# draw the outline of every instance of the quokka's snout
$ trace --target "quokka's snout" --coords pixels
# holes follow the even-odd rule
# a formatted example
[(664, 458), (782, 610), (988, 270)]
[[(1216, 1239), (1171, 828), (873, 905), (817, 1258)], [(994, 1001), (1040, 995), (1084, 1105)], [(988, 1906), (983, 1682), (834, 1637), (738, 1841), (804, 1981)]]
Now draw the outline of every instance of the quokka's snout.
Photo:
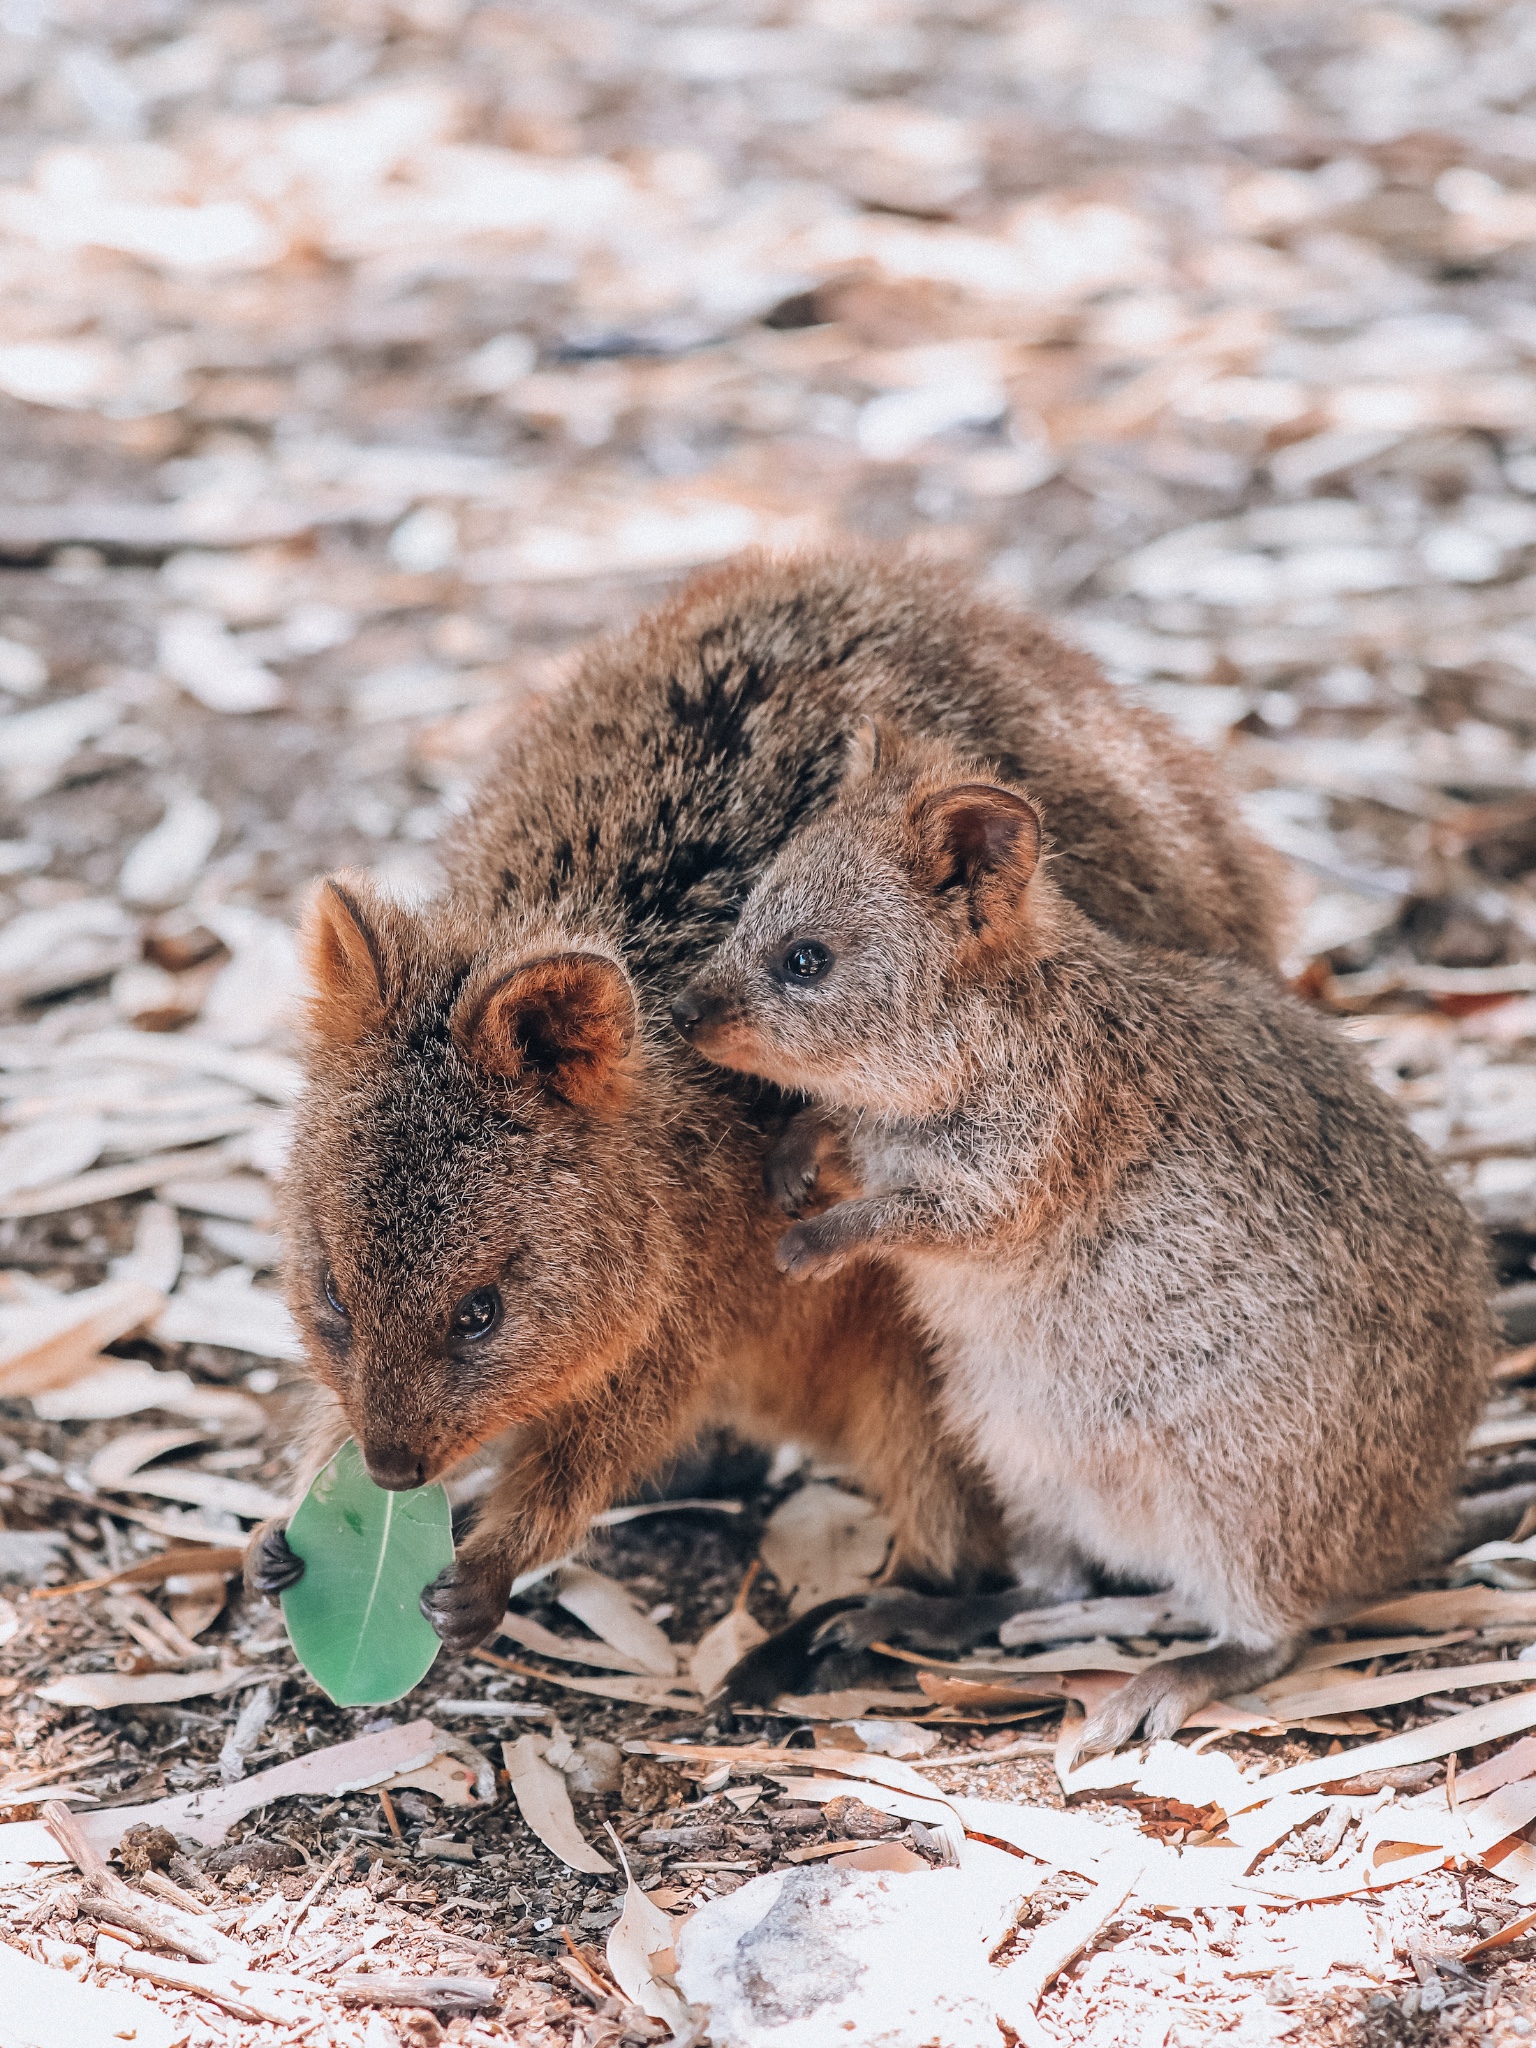
[(430, 1476), (429, 1461), (409, 1445), (391, 1442), (363, 1444), (363, 1459), (369, 1475), (378, 1486), (387, 1491), (411, 1490), (426, 1484)]
[(671, 1006), (672, 1022), (683, 1039), (717, 1065), (756, 1072), (762, 1051), (759, 1037), (732, 993), (703, 982), (694, 982), (684, 989)]

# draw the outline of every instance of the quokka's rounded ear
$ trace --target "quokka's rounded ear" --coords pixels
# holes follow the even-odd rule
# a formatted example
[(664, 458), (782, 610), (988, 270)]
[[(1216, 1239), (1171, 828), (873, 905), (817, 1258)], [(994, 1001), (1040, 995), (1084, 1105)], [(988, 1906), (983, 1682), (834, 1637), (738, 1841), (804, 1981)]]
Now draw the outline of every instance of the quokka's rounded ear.
[(865, 715), (857, 723), (846, 744), (843, 781), (850, 784), (866, 780), (881, 770), (892, 766), (904, 750), (905, 743), (899, 728), (888, 721)]
[(381, 908), (364, 878), (343, 874), (322, 880), (312, 897), (299, 931), (300, 952), (310, 986), (309, 1023), (321, 1037), (339, 1044), (355, 1045), (382, 1027), (388, 1006), (389, 988)]
[(599, 954), (572, 951), (525, 961), (466, 989), (452, 1020), (453, 1038), (463, 1056), (488, 1074), (541, 1087), (576, 1105), (600, 1108), (623, 1084), (619, 1070), (634, 1040), (638, 1014), (632, 986), (620, 965)]
[(1038, 865), (1042, 833), (1041, 819), (1031, 802), (1017, 793), (992, 784), (972, 783), (950, 787), (919, 799), (912, 809), (920, 879), (935, 890), (960, 885), (970, 892), (973, 926), (978, 930), (1002, 920), (1010, 907), (1017, 906)]

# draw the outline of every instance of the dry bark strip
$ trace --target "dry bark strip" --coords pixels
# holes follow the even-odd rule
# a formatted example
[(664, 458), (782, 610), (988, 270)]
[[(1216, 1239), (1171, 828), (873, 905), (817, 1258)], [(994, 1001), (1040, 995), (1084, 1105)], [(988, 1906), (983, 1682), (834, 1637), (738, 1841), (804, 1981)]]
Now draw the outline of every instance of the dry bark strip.
[(357, 2005), (418, 2007), (452, 2015), (485, 2011), (497, 2003), (500, 1987), (487, 1979), (407, 1976), (372, 1972), (334, 1979), (332, 1989), (345, 2003)]

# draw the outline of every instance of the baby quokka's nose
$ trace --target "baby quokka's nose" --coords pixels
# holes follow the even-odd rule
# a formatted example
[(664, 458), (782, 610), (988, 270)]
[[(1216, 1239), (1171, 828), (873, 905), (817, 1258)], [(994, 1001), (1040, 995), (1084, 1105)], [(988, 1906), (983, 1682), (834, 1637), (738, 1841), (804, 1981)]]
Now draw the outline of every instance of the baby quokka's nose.
[(423, 1485), (426, 1473), (425, 1461), (400, 1444), (365, 1447), (364, 1458), (370, 1476), (378, 1486), (386, 1490), (410, 1490)]
[(685, 989), (674, 1001), (671, 1007), (671, 1017), (676, 1028), (684, 1038), (692, 1039), (706, 1023), (719, 1013), (719, 1000), (695, 984)]

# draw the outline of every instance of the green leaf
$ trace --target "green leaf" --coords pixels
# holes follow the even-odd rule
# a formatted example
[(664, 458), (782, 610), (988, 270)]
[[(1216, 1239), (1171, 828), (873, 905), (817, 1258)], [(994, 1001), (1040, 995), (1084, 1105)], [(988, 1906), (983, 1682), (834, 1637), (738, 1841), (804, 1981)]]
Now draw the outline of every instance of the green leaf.
[(306, 1562), (304, 1576), (281, 1596), (284, 1618), (295, 1653), (307, 1672), (337, 1705), (388, 1704), (408, 1693), (426, 1675), (442, 1645), (418, 1607), (422, 1590), (454, 1560), (450, 1508), (442, 1485), (401, 1492), (380, 1490), (368, 1476), (354, 1440), (349, 1440), (318, 1476), (286, 1529), (290, 1548)]

